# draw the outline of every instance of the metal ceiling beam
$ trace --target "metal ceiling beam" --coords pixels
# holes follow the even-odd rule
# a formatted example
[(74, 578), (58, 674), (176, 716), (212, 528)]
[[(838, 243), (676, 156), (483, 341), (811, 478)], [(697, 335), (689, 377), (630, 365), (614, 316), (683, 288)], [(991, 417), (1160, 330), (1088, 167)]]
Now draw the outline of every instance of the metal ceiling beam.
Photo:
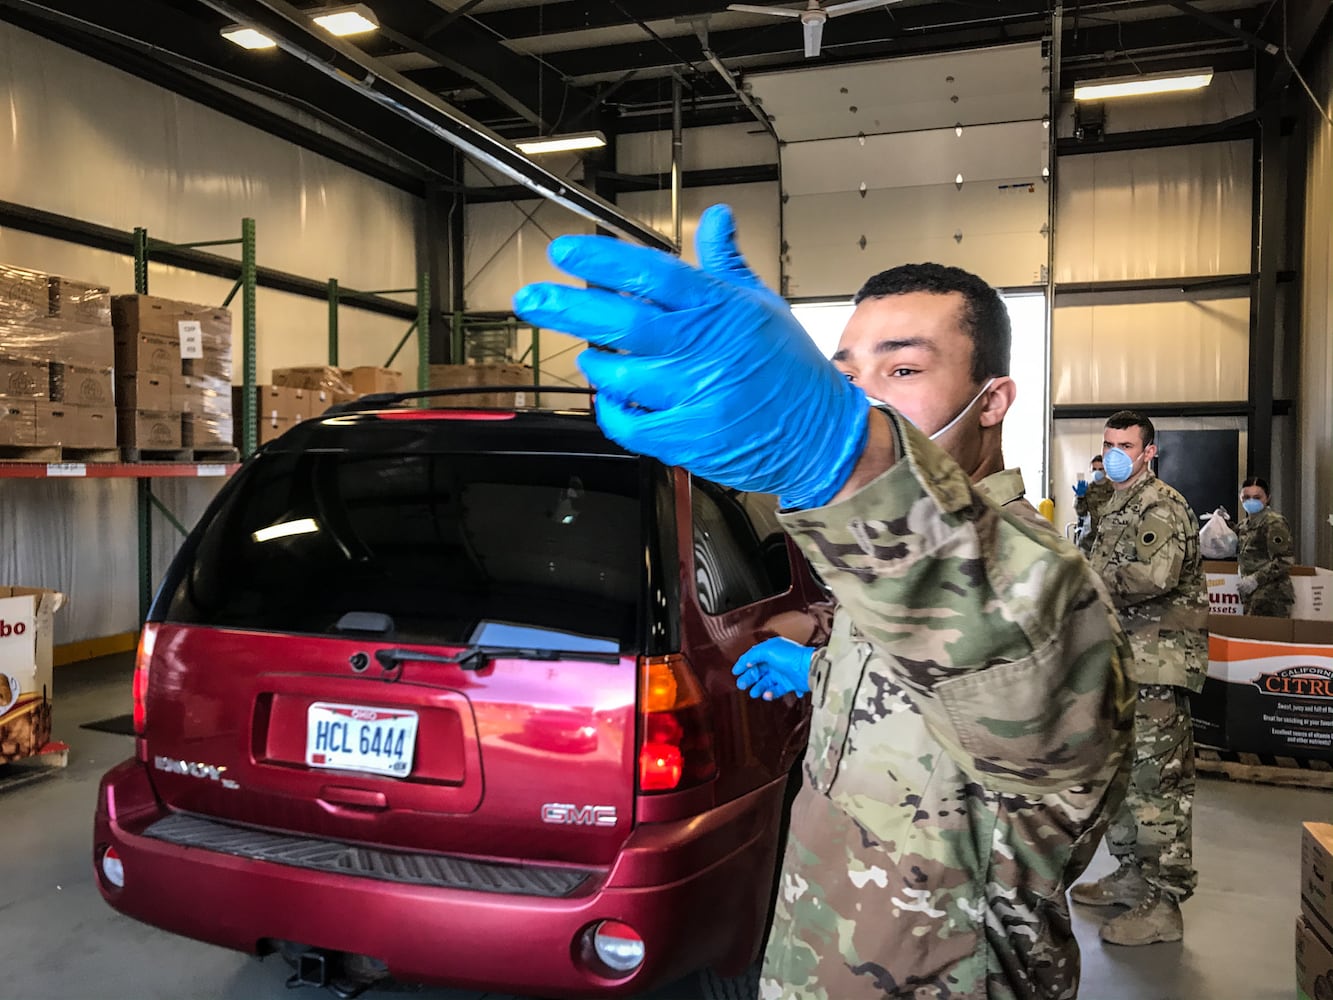
[[(419, 128), (424, 133), (461, 150), (479, 162), (498, 170), (537, 194), (587, 218), (623, 237), (664, 249), (676, 250), (670, 239), (571, 181), (561, 178), (522, 154), (501, 136), (343, 40), (317, 31), (303, 11), (281, 0), (199, 0), (234, 21), (254, 27), (275, 40), (283, 50), (309, 67), (344, 85), (351, 92)], [(441, 148), (441, 162), (447, 151)]]
[(1301, 64), (1311, 44), (1322, 26), (1327, 24), (1333, 17), (1328, 0), (1286, 0), (1278, 16), (1287, 18), (1281, 26), (1281, 34), (1277, 40), (1285, 44), (1285, 52), (1279, 56), (1267, 78), (1261, 81), (1258, 91), (1260, 103), (1265, 103), (1283, 90), (1294, 76), (1294, 67)]

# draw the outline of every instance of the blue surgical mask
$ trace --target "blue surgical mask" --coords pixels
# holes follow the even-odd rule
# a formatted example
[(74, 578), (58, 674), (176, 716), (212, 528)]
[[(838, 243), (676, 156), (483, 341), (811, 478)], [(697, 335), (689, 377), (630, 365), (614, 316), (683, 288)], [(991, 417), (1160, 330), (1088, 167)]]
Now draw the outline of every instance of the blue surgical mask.
[(1261, 500), (1254, 498), (1250, 498), (1242, 500), (1242, 506), (1248, 515), (1256, 515), (1264, 509), (1265, 505)]
[(1122, 483), (1128, 480), (1133, 473), (1134, 461), (1127, 452), (1119, 448), (1111, 448), (1104, 453), (1103, 462), (1106, 474), (1112, 482)]
[(1091, 473), (1093, 482), (1101, 482), (1105, 477), (1104, 471), (1100, 470), (1095, 470)]

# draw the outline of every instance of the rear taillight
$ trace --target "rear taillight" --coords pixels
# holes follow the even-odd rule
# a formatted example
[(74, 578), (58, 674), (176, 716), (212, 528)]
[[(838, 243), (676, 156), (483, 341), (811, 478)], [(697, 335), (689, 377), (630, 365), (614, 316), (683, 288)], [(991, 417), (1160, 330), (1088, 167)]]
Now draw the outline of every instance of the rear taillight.
[(663, 792), (684, 789), (711, 779), (716, 773), (711, 722), (701, 686), (682, 655), (673, 654), (665, 657), (645, 657), (640, 660), (640, 688), (639, 692), (640, 736), (638, 785), (641, 792)]
[(136, 735), (143, 736), (145, 732), (146, 714), (146, 697), (148, 688), (149, 670), (158, 628), (158, 624), (150, 623), (144, 626), (138, 647), (133, 680), (133, 725)]

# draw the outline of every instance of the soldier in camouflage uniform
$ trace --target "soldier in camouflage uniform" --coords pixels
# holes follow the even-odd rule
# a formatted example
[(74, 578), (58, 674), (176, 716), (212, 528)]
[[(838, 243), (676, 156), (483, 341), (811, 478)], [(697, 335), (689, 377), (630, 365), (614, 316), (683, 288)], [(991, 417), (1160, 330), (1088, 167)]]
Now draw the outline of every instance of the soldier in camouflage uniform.
[(1089, 905), (1131, 907), (1103, 924), (1100, 935), (1110, 943), (1133, 946), (1182, 939), (1183, 921), (1179, 904), (1191, 895), (1197, 878), (1192, 865), (1192, 807), (1195, 777), (1189, 692), (1201, 691), (1207, 670), (1206, 595), (1200, 555), (1198, 521), (1181, 494), (1157, 478), (1148, 464), (1156, 454), (1154, 426), (1146, 416), (1123, 410), (1109, 418), (1104, 434), (1106, 472), (1115, 484), (1115, 494), (1104, 510), (1090, 561), (1112, 595), (1134, 648), (1130, 675), (1138, 683), (1133, 774), (1129, 794), (1107, 833), (1108, 847), (1120, 863), (1116, 872), (1096, 882), (1073, 887), (1073, 900)]
[[(1126, 755), (1132, 690), (1122, 666), (1129, 653), (1108, 597), (1082, 561), (1025, 499), (1021, 472), (1003, 467), (1002, 421), (1016, 393), (1009, 372), (1009, 326), (1003, 303), (983, 281), (956, 269), (913, 264), (876, 275), (858, 294), (858, 309), (842, 337), (834, 363), (871, 396), (901, 409), (887, 412), (907, 465), (843, 504), (782, 516), (786, 525), (841, 599), (830, 640), (808, 662), (813, 712), (804, 786), (795, 801), (760, 997), (817, 1000), (900, 997), (928, 1000), (1067, 998), (1077, 994), (1080, 960), (1064, 892), (1086, 867), (1127, 784)], [(759, 683), (745, 674), (774, 653), (769, 639), (738, 664), (742, 684)], [(1005, 650), (992, 629), (1023, 622), (1024, 640)], [(928, 429), (948, 454), (938, 451), (917, 428)], [(914, 512), (901, 519), (883, 519), (890, 509)]]
[[(715, 205), (698, 222), (699, 269), (667, 255), (597, 237), (563, 237), (552, 244), (551, 259), (591, 287), (529, 286), (515, 296), (515, 311), (524, 318), (616, 350), (584, 352), (578, 363), (598, 393), (597, 420), (621, 445), (737, 489), (779, 494), (783, 521), (839, 600), (841, 622), (813, 677), (815, 714), (805, 787), (796, 803), (761, 996), (775, 998), (958, 1000), (1028, 1000), (1075, 997), (1078, 963), (1063, 887), (1087, 862), (1123, 784), (1132, 699), (1124, 668), (1128, 647), (1086, 561), (1054, 532), (1002, 511), (982, 497), (963, 470), (981, 467), (981, 437), (962, 418), (981, 402), (976, 425), (994, 427), (1008, 379), (993, 379), (950, 423), (926, 419), (966, 395), (932, 399), (929, 378), (915, 419), (953, 435), (947, 455), (898, 412), (877, 410), (821, 358), (786, 306), (749, 271), (735, 246), (730, 212)], [(915, 363), (894, 366), (905, 380), (966, 350), (974, 317), (952, 295), (923, 292), (912, 300), (915, 326), (894, 331), (879, 348), (919, 347)], [(857, 308), (867, 319), (903, 295), (887, 295)], [(921, 325), (935, 319), (955, 337), (930, 337)]]
[(1114, 491), (1112, 483), (1105, 476), (1102, 456), (1099, 454), (1092, 457), (1090, 464), (1093, 480), (1083, 486), (1084, 491), (1080, 496), (1078, 484), (1074, 488), (1076, 496), (1075, 508), (1078, 518), (1088, 518), (1088, 527), (1079, 538), (1079, 547), (1086, 552), (1091, 551), (1103, 510)]
[(1241, 497), (1245, 515), (1238, 527), (1238, 562), (1241, 579), (1237, 585), (1247, 615), (1284, 618), (1291, 617), (1294, 595), (1290, 574), (1293, 558), (1292, 535), (1286, 519), (1270, 507), (1270, 494), (1268, 484), (1263, 478), (1251, 477), (1243, 483)]

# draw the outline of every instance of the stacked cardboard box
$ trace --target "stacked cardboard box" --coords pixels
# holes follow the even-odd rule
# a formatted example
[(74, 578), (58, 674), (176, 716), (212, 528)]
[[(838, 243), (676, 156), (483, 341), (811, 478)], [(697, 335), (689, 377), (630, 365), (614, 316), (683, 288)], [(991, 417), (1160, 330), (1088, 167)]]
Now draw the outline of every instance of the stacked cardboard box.
[(273, 369), (274, 386), (304, 389), (318, 394), (312, 399), (312, 416), (316, 416), (329, 406), (373, 393), (394, 393), (404, 391), (402, 372), (386, 368), (370, 366), (347, 368), (330, 366), (306, 366)]
[(1333, 995), (1333, 824), (1311, 822), (1304, 824), (1302, 847), (1301, 912), (1297, 919), (1296, 938), (1297, 993), (1299, 1000), (1325, 1000)]
[(53, 679), (52, 615), (63, 605), (64, 595), (49, 589), (0, 585), (0, 620), (5, 626), (0, 632), (0, 763), (7, 763), (38, 753), (50, 738)]
[(510, 409), (526, 407), (533, 402), (532, 388), (534, 381), (533, 370), (527, 366), (511, 363), (479, 363), (459, 365), (430, 365), (429, 387), (434, 388), (465, 388), (477, 386), (515, 386), (514, 390), (470, 393), (457, 396), (451, 401), (455, 405)]
[[(257, 386), (258, 439), (257, 443), (261, 445), (273, 440), (301, 421), (320, 415), (329, 404), (329, 393), (323, 390), (298, 388), (273, 384)], [(242, 407), (241, 387), (233, 387), (233, 406), (238, 413)]]
[(108, 289), (31, 270), (0, 265), (0, 445), (14, 447), (110, 448), (115, 446), (113, 355)]
[(230, 447), (233, 438), (231, 316), (228, 310), (144, 295), (122, 295), (112, 298), (112, 316), (115, 332), (115, 356), (121, 403), (119, 417), (122, 445), (141, 449), (205, 449)]

